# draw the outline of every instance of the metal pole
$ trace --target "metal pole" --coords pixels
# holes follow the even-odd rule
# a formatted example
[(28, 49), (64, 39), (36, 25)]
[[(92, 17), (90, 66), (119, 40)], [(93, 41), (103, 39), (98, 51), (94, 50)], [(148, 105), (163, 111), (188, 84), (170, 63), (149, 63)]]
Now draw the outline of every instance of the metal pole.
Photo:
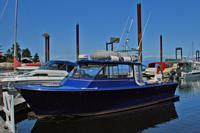
[(51, 60), (50, 59), (50, 37), (48, 35), (47, 40), (47, 61)]
[(181, 51), (181, 61), (183, 59), (183, 55), (182, 48), (180, 49)]
[(111, 51), (114, 51), (114, 46), (112, 42), (111, 45)]
[(177, 47), (175, 50), (175, 55), (177, 60)]
[(14, 34), (13, 41), (14, 45), (13, 43), (14, 47), (14, 55), (13, 59), (14, 63), (14, 71), (16, 69), (16, 65), (15, 67), (16, 63), (15, 65), (17, 58), (17, 45), (16, 47), (17, 43), (17, 25), (18, 11), (18, 0), (16, 0), (15, 6), (15, 10), (14, 23)]
[(76, 59), (78, 62), (79, 58), (79, 53), (80, 55), (79, 46), (79, 24), (77, 24), (76, 27)]
[(162, 64), (163, 60), (163, 53), (162, 40), (162, 35), (160, 35), (160, 61)]
[(192, 42), (192, 60), (194, 60), (194, 42)]
[(138, 48), (139, 46), (138, 54), (139, 62), (142, 62), (142, 27), (141, 12), (141, 5), (140, 1), (138, 1), (137, 8), (137, 13), (138, 27)]
[(49, 43), (49, 39), (50, 37), (48, 33), (44, 33), (43, 36), (45, 39), (45, 62), (48, 62), (49, 60), (49, 48), (50, 50), (49, 46), (50, 48)]
[(162, 64), (163, 60), (163, 48), (162, 44), (163, 46), (162, 39), (162, 33), (160, 36), (160, 57), (161, 67), (160, 65), (162, 78), (163, 80), (163, 62)]
[(47, 37), (45, 35), (45, 62), (49, 61), (48, 60), (48, 56), (47, 58), (48, 54), (47, 48), (48, 50), (47, 45)]
[(199, 57), (200, 51), (198, 49), (196, 52), (196, 61), (199, 61)]
[(106, 41), (106, 51), (108, 51), (108, 43)]

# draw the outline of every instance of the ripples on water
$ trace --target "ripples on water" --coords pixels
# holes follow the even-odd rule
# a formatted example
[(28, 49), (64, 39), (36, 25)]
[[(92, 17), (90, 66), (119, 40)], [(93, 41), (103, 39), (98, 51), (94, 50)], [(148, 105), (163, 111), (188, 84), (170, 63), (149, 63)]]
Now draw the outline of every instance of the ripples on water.
[(176, 94), (180, 96), (180, 101), (174, 103), (170, 102), (152, 106), (141, 109), (119, 113), (103, 116), (94, 117), (74, 118), (49, 118), (38, 120), (34, 119), (30, 119), (24, 118), (26, 120), (23, 120), (17, 124), (17, 132), (22, 133), (26, 133), (30, 132), (35, 133), (80, 133), (130, 133), (138, 132), (151, 133), (161, 133), (182, 132), (187, 133), (196, 132), (200, 132), (200, 125), (199, 127), (200, 119), (200, 81), (196, 81), (192, 82), (191, 81), (186, 83), (179, 87)]

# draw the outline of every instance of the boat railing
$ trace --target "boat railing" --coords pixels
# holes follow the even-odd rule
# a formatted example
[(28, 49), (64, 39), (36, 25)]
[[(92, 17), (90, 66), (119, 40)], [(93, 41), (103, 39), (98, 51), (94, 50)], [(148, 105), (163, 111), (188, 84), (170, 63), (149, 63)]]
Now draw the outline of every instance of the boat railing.
[(5, 126), (7, 126), (9, 130), (13, 133), (15, 133), (15, 122), (14, 107), (14, 93), (13, 95), (12, 91), (6, 90), (8, 91), (3, 91), (3, 110), (5, 113), (6, 117)]

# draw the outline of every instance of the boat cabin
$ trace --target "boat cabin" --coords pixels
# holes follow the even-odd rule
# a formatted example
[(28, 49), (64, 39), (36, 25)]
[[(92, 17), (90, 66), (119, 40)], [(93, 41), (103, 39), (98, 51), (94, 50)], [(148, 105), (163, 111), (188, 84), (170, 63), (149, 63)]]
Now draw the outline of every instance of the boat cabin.
[(124, 86), (127, 82), (127, 85), (133, 84), (136, 85), (143, 85), (141, 65), (140, 63), (129, 62), (117, 61), (94, 61), (86, 60), (88, 61), (83, 60), (85, 61), (80, 61), (76, 64), (78, 64), (78, 67), (74, 68), (74, 69), (69, 75), (67, 81), (67, 85), (72, 84), (73, 84), (72, 80), (80, 81), (83, 83), (84, 81), (88, 82), (90, 81), (94, 83), (88, 83), (90, 84), (89, 86), (91, 87), (100, 86), (95, 83), (93, 82), (98, 82), (103, 84), (101, 86), (107, 86), (107, 87), (111, 86), (111, 83), (114, 86)]
[(164, 75), (169, 75), (170, 73), (174, 68), (173, 69), (173, 64), (168, 62), (152, 62), (154, 63), (149, 63), (148, 67), (145, 71), (145, 75), (148, 76), (152, 77), (156, 75), (157, 74), (161, 73), (161, 69)]

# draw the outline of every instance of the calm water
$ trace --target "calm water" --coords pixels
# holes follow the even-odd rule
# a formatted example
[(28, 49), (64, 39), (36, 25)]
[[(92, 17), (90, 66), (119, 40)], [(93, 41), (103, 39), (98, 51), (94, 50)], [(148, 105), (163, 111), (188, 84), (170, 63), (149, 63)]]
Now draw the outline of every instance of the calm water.
[(26, 115), (22, 116), (26, 118), (20, 120), (22, 121), (17, 124), (17, 129), (18, 133), (90, 133), (132, 133), (136, 132), (153, 133), (170, 133), (174, 132), (179, 133), (200, 133), (200, 81), (193, 81), (195, 82), (184, 83), (184, 86), (177, 90), (177, 95), (181, 96), (180, 97), (180, 101), (174, 103), (170, 102), (157, 105), (141, 109), (110, 115), (96, 117), (74, 118), (57, 118), (37, 120), (38, 119), (27, 119)]

